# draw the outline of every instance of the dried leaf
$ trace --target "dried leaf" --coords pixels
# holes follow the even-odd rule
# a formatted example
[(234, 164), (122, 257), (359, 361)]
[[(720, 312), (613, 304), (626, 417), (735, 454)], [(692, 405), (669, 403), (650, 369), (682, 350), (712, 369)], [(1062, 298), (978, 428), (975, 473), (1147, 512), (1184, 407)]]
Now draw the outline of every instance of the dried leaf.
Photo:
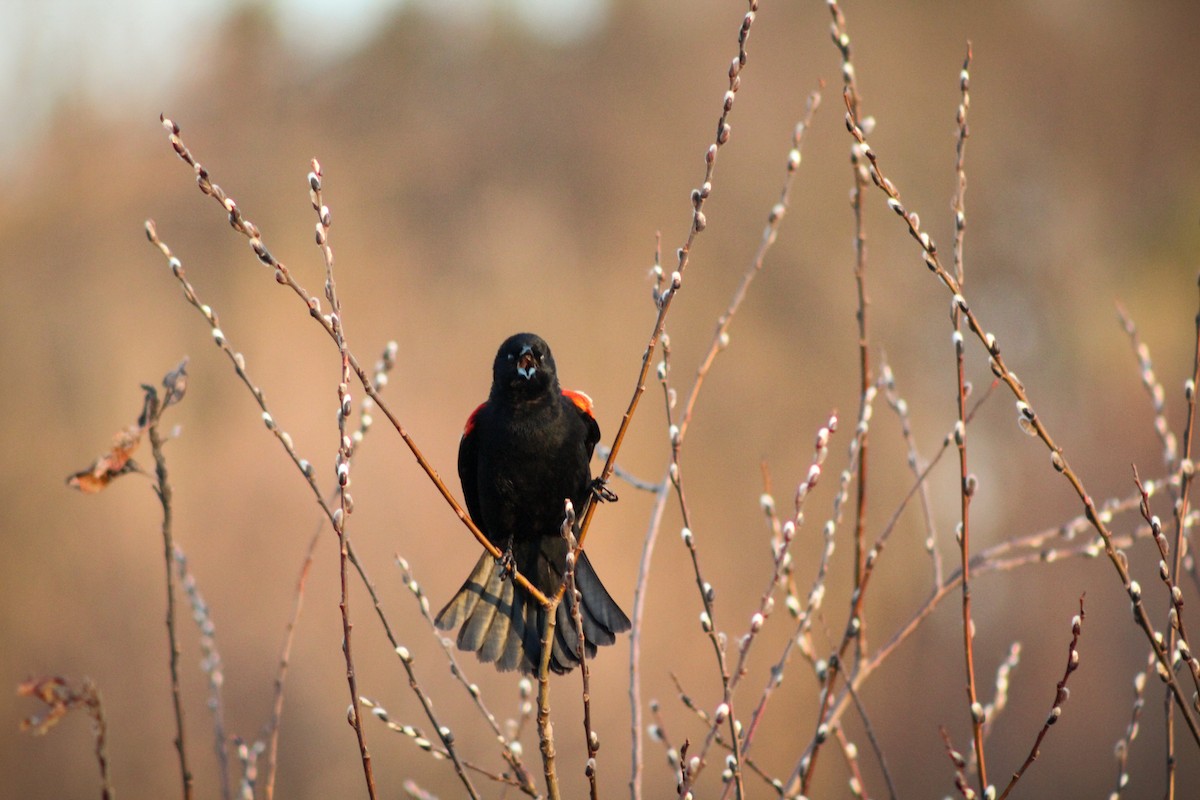
[(149, 427), (152, 423), (156, 421), (161, 408), (159, 404), (157, 391), (155, 387), (147, 384), (140, 384), (144, 392), (143, 408), (138, 418), (137, 426), (144, 429)]
[(163, 384), (167, 391), (163, 404), (164, 408), (179, 402), (185, 394), (187, 386), (187, 366), (189, 358), (185, 356), (176, 368), (164, 377)]
[(107, 487), (112, 480), (127, 473), (138, 471), (138, 466), (130, 457), (138, 446), (144, 431), (144, 426), (131, 426), (117, 434), (114, 438), (112, 449), (107, 453), (101, 456), (88, 468), (67, 477), (67, 485), (89, 494), (96, 493)]
[(97, 458), (90, 467), (67, 477), (66, 484), (84, 493), (93, 494), (105, 488), (116, 478), (127, 473), (141, 471), (131, 456), (138, 446), (145, 431), (159, 421), (165, 408), (180, 401), (186, 392), (188, 359), (186, 355), (175, 369), (163, 376), (163, 385), (166, 391), (165, 398), (160, 401), (158, 391), (153, 385), (141, 384), (144, 391), (143, 406), (136, 424), (118, 433), (109, 452)]
[(43, 735), (56, 725), (70, 709), (70, 705), (78, 698), (63, 679), (58, 677), (44, 677), (24, 681), (18, 685), (17, 694), (22, 697), (34, 697), (46, 704), (48, 708), (43, 715), (32, 715), (20, 722), (20, 731), (32, 731), (34, 735)]

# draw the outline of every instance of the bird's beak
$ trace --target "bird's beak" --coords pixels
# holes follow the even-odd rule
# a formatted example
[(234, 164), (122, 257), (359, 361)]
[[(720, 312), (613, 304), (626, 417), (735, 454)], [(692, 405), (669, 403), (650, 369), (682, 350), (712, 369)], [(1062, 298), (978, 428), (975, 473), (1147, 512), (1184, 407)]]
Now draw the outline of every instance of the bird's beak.
[(517, 367), (517, 373), (527, 380), (532, 378), (536, 372), (537, 368), (535, 357), (530, 348), (526, 347), (522, 351), (518, 358)]

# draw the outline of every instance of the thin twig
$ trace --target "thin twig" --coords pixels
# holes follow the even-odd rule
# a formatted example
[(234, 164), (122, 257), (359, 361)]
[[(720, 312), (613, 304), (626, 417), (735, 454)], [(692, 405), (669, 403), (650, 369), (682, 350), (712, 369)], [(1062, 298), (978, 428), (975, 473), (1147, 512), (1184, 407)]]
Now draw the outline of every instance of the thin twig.
[[(785, 178), (777, 201), (770, 210), (756, 254), (746, 270), (725, 311), (718, 320), (708, 352), (698, 368), (677, 432), (677, 446), (681, 446), (690, 426), (699, 392), (718, 354), (728, 346), (730, 325), (747, 294), (751, 283), (763, 267), (767, 253), (776, 240), (779, 228), (789, 206), (792, 184), (802, 159), (801, 148), (805, 132), (811, 128), (813, 116), (820, 103), (821, 97), (819, 90), (809, 94), (803, 119), (793, 128), (792, 145), (787, 157)], [(640, 695), (640, 631), (649, 566), (665, 506), (670, 477), (669, 472), (656, 487), (647, 487), (657, 493), (639, 567), (639, 577), (635, 590), (631, 639), (630, 697), (631, 701), (632, 764), (630, 786), (632, 800), (641, 800), (642, 742)], [(668, 362), (665, 356), (660, 365), (660, 380), (665, 381)], [(661, 282), (662, 272), (656, 248), (655, 272)]]
[[(236, 202), (217, 184), (212, 181), (207, 170), (193, 156), (181, 139), (179, 127), (169, 118), (162, 117), (161, 122), (177, 155), (193, 169), (201, 193), (212, 197), (226, 212), (233, 230), (245, 236), (258, 261), (273, 270), (277, 282), (288, 287), (303, 301), (311, 316), (336, 343), (336, 336), (331, 315), (322, 313), (320, 299), (313, 296), (298, 283), (288, 267), (274, 257), (266, 246), (256, 225), (245, 218)], [(501, 559), (502, 553), (487, 538), (473, 521), (430, 463), (400, 421), (382, 400), (372, 384), (370, 374), (361, 366), (353, 352), (347, 352), (349, 366), (362, 384), (366, 393), (391, 423), (432, 483), (462, 523), (493, 557)], [(513, 578), (544, 606), (548, 601), (544, 594), (524, 576), (514, 569)], [(146, 221), (147, 234), (155, 244), (159, 244), (153, 231), (153, 221)], [(171, 268), (176, 269), (177, 258)], [(214, 329), (214, 338), (220, 332)]]
[(811, 127), (815, 113), (821, 102), (821, 94), (819, 88), (808, 95), (804, 116), (793, 128), (790, 148), (787, 155), (784, 180), (778, 198), (770, 210), (755, 255), (746, 269), (725, 310), (718, 319), (708, 351), (699, 366), (679, 423), (680, 439), (685, 439), (692, 420), (698, 396), (718, 354), (728, 346), (730, 340), (729, 329), (755, 278), (762, 270), (768, 253), (775, 242), (782, 222), (790, 206), (792, 186), (802, 160), (802, 147), (805, 134)]
[[(631, 767), (629, 784), (631, 800), (642, 800), (643, 753), (644, 749), (641, 698), (641, 644), (646, 595), (649, 587), (649, 573), (652, 556), (655, 549), (670, 491), (669, 466), (668, 470), (655, 489), (655, 501), (651, 511), (640, 557), (631, 614), (630, 649), (630, 679), (629, 698), (631, 709)], [(656, 236), (654, 272), (661, 279), (661, 233)], [(665, 380), (665, 375), (661, 375), (660, 380)], [(656, 287), (655, 298), (659, 297)]]
[(850, 774), (849, 787), (851, 796), (860, 800), (866, 800), (865, 785), (859, 763), (857, 746), (848, 739), (843, 728), (839, 725), (834, 731)]
[(1140, 585), (1131, 577), (1125, 555), (1114, 546), (1112, 534), (1083, 483), (1033, 407), (1025, 388), (1004, 360), (996, 337), (985, 328), (971, 308), (956, 278), (942, 267), (935, 242), (920, 226), (919, 217), (904, 206), (894, 185), (881, 171), (875, 151), (867, 144), (864, 131), (849, 106), (845, 119), (848, 131), (862, 145), (869, 161), (872, 180), (887, 197), (889, 207), (904, 220), (911, 236), (920, 244), (927, 267), (952, 294), (970, 330), (986, 348), (993, 373), (1007, 386), (1016, 399), (1019, 424), (1024, 431), (1042, 441), (1049, 451), (1053, 468), (1068, 481), (1082, 503), (1089, 521), (1103, 540), (1105, 553), (1116, 572), (1133, 605), (1134, 619), (1154, 650), (1182, 715), (1196, 743), (1200, 746), (1200, 725), (1171, 669), (1171, 656), (1166, 647), (1166, 639), (1156, 630), (1142, 599)]
[(265, 742), (258, 740), (251, 746), (236, 736), (235, 741), (235, 752), (241, 765), (240, 794), (241, 800), (253, 800), (258, 778), (258, 760), (265, 746)]
[(658, 700), (650, 700), (649, 709), (653, 722), (648, 728), (648, 735), (651, 740), (661, 743), (664, 747), (667, 765), (673, 772), (677, 785), (681, 779), (680, 768), (680, 752), (673, 744), (660, 713), (660, 706)]
[[(942, 572), (943, 568), (941, 554), (937, 546), (937, 536), (927, 482), (921, 479), (924, 469), (912, 430), (907, 401), (900, 394), (896, 386), (894, 374), (885, 356), (881, 366), (880, 385), (883, 387), (888, 404), (896, 414), (900, 422), (902, 435), (907, 451), (907, 462), (910, 470), (917, 479), (915, 486), (920, 502), (922, 517), (926, 533), (925, 548), (930, 553), (933, 571), (933, 582), (935, 586), (942, 582)], [(993, 387), (989, 387), (988, 394)]]
[(538, 684), (537, 703), (537, 724), (540, 748), (543, 762), (543, 771), (547, 789), (547, 794), (550, 800), (561, 800), (561, 796), (556, 769), (556, 755), (552, 725), (550, 719), (550, 699), (549, 678), (551, 654), (555, 638), (557, 607), (562, 597), (555, 597), (545, 611), (546, 618), (541, 635), (541, 659), (537, 675)]
[(1019, 665), (1022, 648), (1020, 642), (1013, 642), (1009, 649), (1009, 654), (998, 667), (994, 683), (995, 693), (992, 701), (984, 707), (984, 718), (983, 735), (986, 741), (993, 728), (996, 719), (1004, 710), (1007, 706), (1011, 672)]
[(1070, 677), (1079, 665), (1079, 653), (1077, 647), (1081, 632), (1082, 621), (1085, 617), (1083, 598), (1079, 599), (1080, 611), (1072, 620), (1072, 638), (1069, 646), (1067, 662), (1063, 675), (1056, 687), (1056, 695), (1052, 708), (1025, 761), (1013, 776), (1008, 784), (1000, 795), (998, 800), (1005, 800), (1026, 771), (1039, 756), (1040, 746), (1051, 726), (1055, 724), (1061, 715), (1063, 706), (1069, 695), (1066, 684)]
[[(1050, 531), (1042, 531), (1019, 538), (1017, 546), (1007, 542), (998, 544), (977, 553), (972, 559), (971, 569), (976, 578), (986, 574), (1010, 571), (1021, 567), (1058, 561), (1072, 557), (1094, 558), (1103, 552), (1103, 543), (1075, 544), (1054, 549), (1035, 549), (1045, 547), (1045, 542), (1054, 535), (1073, 528), (1080, 520), (1073, 521)], [(932, 613), (939, 605), (959, 587), (962, 572), (955, 570), (945, 580), (912, 615), (885, 643), (860, 665), (848, 685), (858, 692), (870, 677), (913, 633)], [(852, 699), (845, 687), (830, 705), (826, 719), (830, 726), (837, 725)], [(1115, 547), (1129, 547), (1135, 539), (1149, 537), (1149, 526), (1141, 526), (1131, 535), (1112, 538)], [(1015, 550), (1019, 550), (1032, 543), (1037, 543), (1027, 555), (1009, 555)], [(821, 661), (818, 665), (818, 677), (824, 679), (823, 671), (829, 668)], [(812, 743), (801, 760), (802, 766), (813, 748)], [(1193, 511), (1190, 522), (1200, 519), (1200, 515)], [(1147, 489), (1158, 485), (1147, 482)], [(1106, 507), (1116, 504), (1107, 502)]]
[(629, 783), (632, 800), (642, 800), (643, 734), (641, 692), (641, 652), (642, 630), (651, 558), (654, 551), (669, 496), (669, 480), (665, 475), (655, 495), (639, 561), (631, 617), (632, 624), (630, 638), (630, 676), (629, 697), (631, 712), (631, 774)]
[[(309, 460), (299, 457), (290, 435), (279, 427), (266, 404), (262, 390), (251, 381), (245, 371), (245, 358), (231, 348), (212, 308), (201, 302), (186, 277), (182, 263), (159, 237), (154, 221), (148, 219), (145, 225), (147, 237), (166, 257), (173, 274), (183, 287), (186, 300), (204, 316), (210, 327), (214, 341), (231, 360), (239, 377), (251, 392), (261, 409), (265, 425), (281, 444), (303, 476), (326, 518), (333, 522), (334, 510), (325, 499), (315, 481), (315, 470)], [(330, 335), (334, 336), (330, 315), (320, 315), (320, 302), (295, 281), (290, 272), (267, 251), (256, 226), (243, 217), (235, 202), (210, 180), (207, 171), (196, 162), (178, 135), (179, 128), (167, 118), (162, 123), (170, 133), (171, 143), (179, 157), (194, 168), (202, 192), (215, 198), (228, 211), (232, 227), (250, 240), (252, 248), (262, 262), (275, 267), (277, 281), (289, 286), (305, 301), (310, 313)], [(427, 717), (442, 736), (457, 772), (469, 794), (477, 797), (451, 743), (449, 729), (439, 723), (428, 697), (421, 689), (413, 668), (411, 654), (398, 640), (387, 617), (373, 583), (355, 552), (351, 541), (346, 539), (349, 562), (353, 565), (369, 595), (378, 618), (408, 677), (410, 686), (420, 702)], [(477, 528), (458, 504), (393, 414), (383, 402), (371, 376), (359, 364), (353, 354), (348, 352), (350, 367), (359, 378), (375, 407), (382, 411), (409, 446), (444, 497), (457, 511), (465, 525), (478, 533)], [(545, 597), (519, 573), (515, 576), (520, 584), (530, 587), (535, 597)], [(487, 543), (493, 552), (495, 547)]]
[[(822, 694), (822, 716), (829, 714), (828, 722), (833, 722), (841, 713), (846, 698), (844, 693), (834, 702), (831, 685), (841, 670), (841, 663), (850, 642), (854, 640), (855, 622), (861, 616), (865, 592), (882, 552), (904, 509), (954, 440), (952, 433), (945, 437), (941, 449), (918, 475), (913, 485), (876, 539), (868, 554), (860, 590), (852, 596), (851, 614), (839, 646), (828, 660), (820, 660), (814, 664), (819, 680), (831, 688)], [(833, 518), (825, 525), (826, 546), (821, 557), (808, 602), (799, 618), (796, 635), (789, 638), (765, 688), (746, 736), (748, 747), (774, 686), (780, 681), (793, 645), (808, 641), (804, 637), (825, 593), (825, 573), (833, 548), (833, 534), (841, 517), (841, 510), (848, 498), (848, 489), (858, 451), (857, 438), (863, 430), (860, 425), (850, 447), (850, 461), (842, 474), (838, 493), (835, 497)], [(804, 785), (806, 775), (811, 777), (813, 759), (826, 739), (829, 728), (819, 719), (814, 737), (798, 761), (788, 782), (789, 787), (799, 780)], [(968, 424), (991, 393), (990, 389), (972, 407), (967, 416)], [(855, 666), (849, 682), (858, 687), (864, 663), (860, 661)], [(879, 663), (878, 655), (865, 662), (869, 670)], [(936, 586), (933, 595), (939, 601), (944, 596)], [(894, 636), (885, 650), (895, 646), (897, 640)], [(914, 626), (920, 622), (921, 617), (913, 621)], [(869, 396), (874, 399), (874, 386)]]
[(590, 682), (590, 671), (586, 655), (585, 638), (581, 608), (583, 599), (576, 586), (576, 559), (574, 554), (575, 538), (573, 531), (576, 516), (570, 499), (565, 502), (565, 514), (561, 530), (568, 547), (564, 578), (566, 589), (565, 598), (570, 598), (570, 611), (577, 641), (576, 654), (580, 667), (582, 686), (583, 723), (587, 755), (585, 774), (589, 782), (589, 795), (592, 800), (598, 800), (597, 771), (596, 757), (599, 747), (598, 735), (592, 725)]
[[(856, 574), (856, 588), (851, 597), (851, 608), (841, 642), (826, 662), (821, 663), (817, 670), (819, 679), (823, 685), (816, 725), (811, 743), (797, 763), (787, 783), (789, 788), (798, 781), (801, 793), (807, 792), (818, 754), (830, 731), (827, 716), (838, 676), (842, 671), (843, 660), (850, 643), (857, 640), (862, 624), (862, 604), (867, 586), (878, 552), (878, 548), (864, 560), (862, 574)], [(834, 511), (824, 530), (826, 545), (809, 598), (809, 604), (801, 616), (793, 642), (809, 627), (825, 595), (825, 573), (833, 548), (833, 537), (836, 527), (840, 524), (852, 477), (857, 470), (857, 461), (861, 454), (861, 442), (867, 434), (877, 390), (869, 385), (849, 449), (849, 462), (840, 477), (839, 489), (834, 501)], [(792, 644), (789, 640), (780, 664), (785, 660)], [(854, 670), (858, 669), (857, 661)]]
[[(359, 703), (390, 730), (408, 737), (420, 749), (429, 754), (436, 760), (445, 760), (450, 758), (448, 751), (439, 747), (418, 728), (393, 721), (387, 709), (372, 699), (360, 696)], [(468, 769), (506, 787), (519, 787), (519, 782), (511, 776), (495, 773), (468, 761), (464, 761), (464, 766)]]
[(376, 796), (373, 770), (359, 708), (356, 672), (352, 654), (352, 624), (350, 620), (348, 583), (348, 547), (345, 527), (352, 505), (348, 491), (352, 443), (347, 431), (347, 422), (353, 410), (349, 389), (350, 377), (349, 354), (345, 336), (340, 300), (337, 294), (333, 270), (333, 254), (328, 242), (331, 214), (322, 199), (322, 172), (319, 164), (314, 158), (308, 178), (312, 205), (317, 214), (316, 243), (322, 253), (326, 271), (325, 292), (331, 307), (329, 317), (340, 357), (340, 377), (337, 389), (339, 406), (338, 423), (339, 436), (336, 460), (336, 473), (338, 481), (338, 507), (334, 510), (332, 521), (339, 543), (339, 603), (343, 632), (342, 646), (346, 667), (346, 677), (350, 694), (349, 718), (356, 735), (368, 794), (373, 800)]
[(538, 797), (538, 791), (520, 757), (520, 750), (515, 739), (505, 735), (497, 719), (484, 703), (479, 686), (469, 681), (455, 654), (451, 641), (443, 637), (435, 625), (428, 598), (414, 576), (407, 560), (396, 554), (395, 561), (401, 572), (403, 582), (417, 600), (421, 615), (425, 619), (447, 658), (451, 673), (466, 691), (492, 731), (501, 747), (501, 755), (514, 771), (517, 785), (523, 792), (531, 797)]
[[(672, 462), (664, 483), (673, 481), (680, 494), (678, 455), (692, 420), (698, 396), (718, 354), (728, 346), (730, 325), (746, 297), (752, 281), (762, 269), (768, 252), (776, 240), (780, 226), (789, 206), (792, 186), (802, 159), (801, 148), (805, 132), (811, 128), (812, 120), (821, 99), (819, 90), (809, 94), (804, 117), (794, 127), (783, 183), (778, 199), (769, 211), (759, 246), (726, 308), (718, 320), (708, 351), (698, 368), (678, 426), (671, 426)], [(631, 779), (634, 799), (640, 795), (640, 712), (635, 710), (633, 721), (634, 729), (634, 775)], [(659, 366), (659, 376), (666, 390), (668, 421), (672, 410), (672, 391), (665, 385), (669, 360), (664, 343), (664, 357)], [(737, 757), (741, 738), (734, 734), (735, 761), (732, 771), (733, 781), (726, 784), (726, 793), (732, 785), (741, 792), (741, 782)], [(701, 766), (716, 733), (715, 728), (707, 735), (699, 757)], [(654, 519), (660, 519), (665, 500), (665, 491), (655, 506)], [(776, 564), (777, 570), (782, 570), (788, 562), (781, 554), (787, 552), (784, 546)], [(730, 685), (723, 704), (731, 708), (732, 690)], [(635, 685), (641, 676), (631, 668), (631, 680)], [(736, 730), (738, 722), (731, 714), (729, 722), (732, 730)], [(734, 685), (742, 672), (740, 666), (733, 674)], [(706, 611), (711, 622), (711, 604), (706, 602)], [(708, 594), (701, 579), (699, 583), (703, 596)], [(648, 552), (644, 552), (644, 562), (648, 563)], [(693, 565), (698, 568), (693, 551)], [(745, 650), (739, 660), (744, 663)], [(647, 544), (653, 545), (648, 537)]]
[(209, 683), (209, 708), (213, 716), (214, 738), (214, 748), (218, 763), (222, 798), (228, 800), (231, 796), (228, 751), (224, 720), (224, 706), (222, 689), (224, 678), (222, 661), (215, 639), (215, 628), (209, 608), (199, 591), (195, 578), (189, 567), (186, 555), (177, 545), (174, 549), (174, 560), (182, 586), (192, 608), (192, 616), (199, 629), (200, 637), (199, 643), (203, 657), (201, 664)]
[[(290, 664), (290, 657), (298, 621), (302, 610), (306, 585), (323, 525), (323, 519), (318, 524), (307, 546), (296, 586), (292, 612), (286, 627), (274, 684), (272, 712), (264, 733), (266, 739), (267, 769), (264, 791), (265, 800), (273, 800), (278, 760), (279, 732), (283, 709), (285, 684)], [(375, 366), (373, 384), (378, 392), (387, 384), (388, 375), (395, 366), (399, 345), (394, 341), (389, 341)], [(370, 413), (373, 403), (368, 397), (360, 406), (359, 428), (351, 437), (355, 453), (371, 428), (372, 420)]]
[(265, 736), (267, 740), (267, 764), (264, 794), (266, 800), (273, 800), (278, 761), (279, 734), (284, 702), (284, 688), (290, 664), (290, 657), (298, 621), (302, 610), (306, 585), (314, 559), (316, 546), (320, 539), (322, 525), (318, 525), (308, 544), (296, 584), (292, 612), (285, 629), (285, 635), (279, 658), (273, 689), (272, 712), (266, 727)]
[(689, 742), (686, 738), (680, 749), (680, 776), (677, 786), (677, 796), (682, 800), (688, 800), (692, 797), (691, 788), (693, 780), (702, 764), (698, 756), (688, 756)]
[[(838, 419), (835, 411), (816, 433), (812, 459), (806, 476), (799, 484), (795, 493), (793, 517), (782, 524), (780, 540), (773, 554), (773, 568), (771, 577), (760, 597), (758, 607), (751, 617), (749, 629), (739, 640), (737, 662), (726, 687), (726, 698), (731, 698), (746, 670), (747, 661), (752, 645), (774, 608), (774, 593), (784, 582), (785, 570), (791, 559), (790, 548), (798, 528), (804, 523), (803, 506), (809, 494), (816, 486), (822, 474), (822, 467), (827, 457), (830, 438), (837, 431)], [(758, 719), (757, 711), (752, 719), (751, 728), (743, 734), (740, 722), (734, 724), (730, 735), (734, 758), (741, 759), (748, 748), (753, 729)], [(716, 714), (700, 753), (702, 764), (717, 733), (719, 721)], [(727, 796), (731, 785), (727, 782), (721, 797)], [(730, 771), (738, 769), (736, 761)]]
[[(898, 797), (896, 787), (880, 742), (871, 723), (861, 698), (854, 688), (852, 680), (845, 684), (861, 720), (887, 787), (890, 799), (895, 800)], [(840, 739), (844, 738), (843, 728), (839, 725), (836, 729)], [(861, 776), (857, 777), (861, 783)]]
[(1154, 370), (1149, 348), (1141, 339), (1134, 321), (1121, 302), (1116, 302), (1116, 312), (1122, 328), (1128, 337), (1139, 366), (1139, 373), (1143, 386), (1151, 401), (1154, 415), (1154, 426), (1163, 448), (1163, 463), (1169, 469), (1177, 469), (1179, 456), (1176, 437), (1170, 429), (1167, 417), (1165, 402), (1165, 391)]
[[(1114, 749), (1117, 762), (1117, 779), (1113, 791), (1110, 795), (1111, 800), (1119, 800), (1121, 793), (1127, 785), (1129, 780), (1129, 774), (1127, 770), (1129, 751), (1139, 732), (1139, 720), (1145, 704), (1144, 694), (1147, 674), (1145, 670), (1134, 676), (1134, 700), (1129, 722), (1123, 735), (1118, 741)], [(1155, 669), (1155, 657), (1150, 653), (1148, 660), (1150, 669)]]
[(172, 565), (175, 548), (172, 532), (172, 493), (163, 446), (164, 440), (158, 430), (158, 418), (163, 408), (153, 387), (147, 387), (148, 431), (156, 467), (154, 490), (163, 509), (162, 530), (166, 575), (167, 608), (166, 619), (169, 643), (169, 660), (173, 711), (176, 725), (175, 745), (178, 753), (184, 800), (192, 800), (194, 779), (187, 762), (185, 742), (184, 716), (179, 679), (178, 664), (180, 654), (176, 628), (175, 589)]
[[(632, 396), (617, 431), (599, 479), (602, 484), (612, 476), (619, 450), (645, 388), (650, 369), (650, 365), (663, 333), (668, 313), (675, 297), (681, 288), (693, 245), (698, 234), (708, 226), (703, 207), (712, 191), (715, 166), (720, 147), (729, 141), (731, 130), (728, 119), (741, 83), (740, 74), (747, 61), (747, 41), (757, 13), (758, 0), (748, 0), (749, 9), (743, 18), (738, 35), (738, 53), (731, 62), (728, 72), (728, 88), (724, 95), (715, 138), (706, 150), (704, 179), (700, 187), (693, 190), (691, 195), (692, 211), (688, 232), (683, 245), (678, 249), (676, 267), (663, 289), (663, 271), (659, 270), (659, 283), (655, 290), (655, 297), (658, 313), (644, 352), (641, 366)], [(583, 550), (585, 537), (598, 504), (588, 502), (582, 514), (579, 530), (577, 549)]]
[(965, 773), (967, 766), (966, 760), (962, 753), (954, 747), (944, 726), (939, 726), (939, 731), (944, 743), (947, 756), (951, 761), (955, 769), (955, 785), (964, 800), (975, 800), (975, 793), (971, 788)]
[(44, 735), (72, 710), (82, 708), (91, 719), (95, 754), (100, 776), (102, 800), (112, 800), (114, 793), (109, 772), (107, 750), (107, 725), (99, 690), (90, 679), (84, 679), (80, 688), (75, 690), (63, 677), (47, 676), (23, 681), (17, 685), (17, 696), (22, 697), (34, 697), (46, 705), (47, 709), (42, 715), (35, 714), (21, 720), (19, 727), (21, 731), (31, 731), (34, 736)]
[[(1170, 571), (1171, 598), (1173, 619), (1179, 628), (1178, 633), (1182, 636), (1182, 602), (1177, 583), (1184, 551), (1187, 546), (1187, 511), (1189, 503), (1189, 490), (1194, 474), (1192, 456), (1196, 417), (1195, 387), (1200, 379), (1200, 311), (1196, 316), (1196, 331), (1194, 351), (1193, 373), (1185, 385), (1185, 394), (1187, 406), (1187, 419), (1184, 433), (1182, 458), (1178, 466), (1180, 485), (1177, 501), (1174, 505), (1175, 521), (1174, 555)], [(1166, 709), (1167, 787), (1167, 798), (1174, 798), (1177, 760), (1175, 752), (1174, 711), (1168, 696), (1165, 700)], [(1168, 629), (1167, 653), (1179, 652), (1185, 656), (1189, 655), (1186, 640), (1177, 640), (1176, 625)], [(1194, 657), (1189, 659), (1194, 680), (1200, 680), (1200, 665)]]
[[(725, 762), (725, 769), (722, 774), (726, 794), (732, 785), (732, 774), (733, 766), (730, 762), (733, 757), (734, 745), (720, 731), (720, 725), (715, 722), (715, 715), (700, 707), (687, 692), (677, 674), (671, 672), (670, 677), (676, 688), (681, 703), (697, 717), (707, 728), (715, 729), (714, 743), (729, 752)], [(746, 755), (743, 750), (742, 761), (744, 766), (767, 783), (775, 792), (779, 792), (783, 782), (771, 776)], [(697, 765), (691, 769), (691, 775), (693, 779), (697, 777), (705, 762), (701, 756), (692, 756)], [(671, 756), (669, 751), (668, 756), (669, 761)]]
[[(856, 320), (858, 328), (859, 372), (859, 425), (865, 424), (870, 404), (868, 394), (872, 387), (870, 356), (868, 313), (870, 302), (866, 287), (867, 239), (865, 226), (864, 197), (869, 182), (862, 154), (857, 146), (851, 146), (851, 158), (854, 186), (850, 197), (854, 216), (854, 275), (857, 301)], [(865, 533), (868, 471), (868, 439), (865, 432), (860, 437), (857, 464), (856, 497), (854, 525), (854, 565), (853, 584), (855, 592), (859, 592), (866, 565)], [(832, 38), (840, 53), (842, 62), (843, 92), (856, 114), (860, 113), (861, 101), (845, 19), (836, 0), (829, 0), (828, 4), (833, 20), (831, 31)], [(861, 620), (856, 635), (856, 661), (861, 659), (863, 651), (863, 628)]]
[[(1160, 557), (1159, 568), (1159, 576), (1167, 591), (1170, 601), (1168, 616), (1172, 643), (1172, 652), (1177, 654), (1182, 666), (1186, 664), (1193, 679), (1193, 687), (1200, 692), (1200, 662), (1191, 652), (1184, 617), (1183, 593), (1168, 565), (1170, 555), (1168, 543), (1158, 516), (1151, 513), (1149, 496), (1140, 478), (1135, 465), (1133, 469), (1134, 481), (1141, 496), (1140, 511), (1158, 548)], [(1168, 742), (1168, 749), (1173, 752), (1173, 748)]]
[(1177, 578), (1186, 540), (1189, 497), (1189, 489), (1195, 474), (1192, 458), (1196, 428), (1196, 387), (1200, 380), (1200, 311), (1196, 316), (1196, 331), (1193, 370), (1191, 376), (1185, 385), (1185, 397), (1187, 404), (1187, 420), (1183, 440), (1182, 462), (1180, 466), (1180, 478), (1179, 501), (1176, 508), (1175, 525), (1174, 562), (1171, 575)]
[[(961, 560), (962, 629), (968, 706), (970, 714), (975, 763), (980, 793), (986, 793), (989, 786), (984, 747), (983, 727), (985, 720), (984, 709), (978, 698), (973, 645), (976, 627), (972, 614), (970, 571), (970, 505), (977, 487), (977, 479), (969, 472), (968, 461), (966, 421), (969, 386), (965, 377), (965, 344), (961, 329), (962, 311), (956, 302), (951, 310), (956, 371), (956, 404), (958, 415), (954, 436), (959, 456), (960, 476), (960, 520), (957, 536)], [(957, 117), (958, 132), (955, 169), (957, 184), (953, 204), (955, 219), (955, 234), (953, 250), (953, 266), (959, 286), (965, 281), (964, 258), (966, 176), (964, 167), (966, 142), (968, 137), (967, 113), (969, 109), (969, 70), (972, 54), (969, 41), (959, 80), (961, 96)]]
[(663, 387), (671, 450), (668, 479), (678, 501), (683, 523), (681, 537), (690, 557), (693, 573), (703, 608), (700, 616), (701, 628), (712, 646), (722, 687), (722, 699), (713, 715), (714, 722), (706, 736), (699, 755), (695, 756), (698, 766), (691, 774), (692, 779), (704, 765), (704, 757), (716, 734), (718, 726), (728, 723), (734, 750), (730, 779), (734, 786), (739, 800), (745, 795), (739, 763), (741, 743), (733, 701), (730, 670), (726, 655), (726, 638), (717, 625), (714, 606), (715, 590), (711, 583), (704, 579), (694, 533), (679, 460), (681, 441), (678, 426), (672, 420), (674, 392), (667, 384), (670, 350), (664, 343), (664, 357), (659, 369), (659, 376)]

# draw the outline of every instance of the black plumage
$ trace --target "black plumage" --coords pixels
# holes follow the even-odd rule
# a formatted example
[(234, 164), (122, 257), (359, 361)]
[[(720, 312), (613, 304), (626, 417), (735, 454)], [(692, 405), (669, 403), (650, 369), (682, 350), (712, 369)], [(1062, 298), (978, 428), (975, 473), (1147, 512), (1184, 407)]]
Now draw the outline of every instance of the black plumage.
[[(514, 567), (547, 597), (557, 592), (564, 577), (567, 545), (561, 534), (566, 498), (580, 511), (592, 490), (590, 459), (601, 434), (586, 394), (561, 390), (551, 349), (539, 336), (522, 332), (503, 342), (493, 364), (493, 383), (489, 397), (469, 418), (460, 443), (458, 469), (469, 514), (489, 540), (512, 558)], [(436, 617), (436, 626), (447, 631), (462, 623), (457, 639), (458, 648), (476, 653), (482, 662), (495, 663), (500, 670), (538, 671), (545, 609), (505, 572), (505, 566), (485, 551), (462, 587)], [(598, 646), (614, 644), (617, 634), (629, 630), (629, 620), (603, 586), (584, 552), (576, 563), (576, 585), (580, 593), (585, 655), (592, 658)], [(568, 593), (558, 607), (555, 636), (549, 663), (554, 672), (567, 673), (579, 664), (577, 631), (571, 616), (572, 599)]]

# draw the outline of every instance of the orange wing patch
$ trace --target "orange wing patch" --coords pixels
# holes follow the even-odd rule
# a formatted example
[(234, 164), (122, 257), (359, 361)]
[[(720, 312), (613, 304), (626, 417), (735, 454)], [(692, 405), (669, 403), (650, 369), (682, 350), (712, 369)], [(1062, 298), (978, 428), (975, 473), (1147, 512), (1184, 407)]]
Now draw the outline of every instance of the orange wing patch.
[(593, 402), (587, 394), (581, 391), (563, 390), (562, 395), (568, 399), (583, 413), (589, 416), (594, 416), (593, 411)]
[(464, 437), (472, 432), (475, 426), (476, 422), (478, 416), (486, 406), (488, 402), (486, 402), (480, 404), (470, 415), (464, 427), (463, 435)]

